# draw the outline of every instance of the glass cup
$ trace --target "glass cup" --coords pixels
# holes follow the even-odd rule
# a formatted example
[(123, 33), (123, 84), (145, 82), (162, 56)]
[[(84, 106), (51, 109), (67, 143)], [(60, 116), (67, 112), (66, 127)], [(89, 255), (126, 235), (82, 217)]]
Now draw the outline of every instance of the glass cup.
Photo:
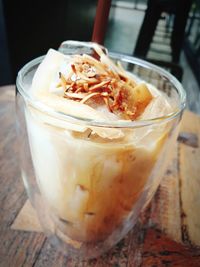
[[(87, 118), (78, 117), (63, 113), (33, 99), (30, 93), (30, 89), (33, 76), (43, 57), (33, 60), (24, 66), (20, 71), (17, 78), (17, 93), (16, 97), (17, 115), (17, 126), (19, 143), (21, 172), (24, 184), (30, 200), (36, 211), (42, 227), (52, 243), (62, 250), (67, 255), (73, 257), (80, 257), (85, 259), (97, 257), (112, 247), (125, 236), (135, 224), (141, 211), (146, 207), (159, 185), (168, 160), (168, 154), (177, 137), (178, 126), (185, 104), (185, 93), (181, 85), (176, 78), (166, 71), (154, 65), (139, 59), (115, 53), (109, 53), (110, 58), (114, 61), (119, 61), (125, 69), (142, 80), (152, 84), (161, 91), (165, 92), (174, 106), (173, 113), (155, 117), (144, 120), (132, 121), (98, 121)], [(91, 43), (68, 41), (61, 44), (60, 51), (66, 54), (83, 53), (94, 54)], [(93, 130), (111, 136), (119, 134), (119, 138), (110, 139), (91, 134)]]

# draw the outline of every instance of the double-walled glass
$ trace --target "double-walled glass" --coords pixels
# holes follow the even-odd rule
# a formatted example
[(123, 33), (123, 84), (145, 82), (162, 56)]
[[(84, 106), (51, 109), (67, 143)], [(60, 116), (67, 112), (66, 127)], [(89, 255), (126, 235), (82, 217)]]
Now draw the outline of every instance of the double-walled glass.
[[(51, 241), (67, 255), (88, 258), (99, 256), (113, 246), (126, 235), (129, 230), (135, 225), (139, 214), (149, 202), (154, 194), (161, 180), (170, 149), (177, 136), (177, 126), (180, 120), (185, 104), (185, 94), (180, 83), (170, 74), (159, 67), (138, 59), (118, 54), (111, 53), (110, 57), (115, 61), (120, 61), (124, 68), (141, 79), (156, 86), (160, 90), (165, 92), (174, 106), (174, 113), (160, 117), (158, 113), (156, 118), (140, 121), (121, 121), (117, 122), (97, 121), (75, 117), (55, 110), (33, 99), (30, 93), (31, 82), (34, 74), (43, 57), (38, 58), (30, 62), (22, 68), (18, 75), (17, 82), (17, 94), (16, 98), (18, 121), (17, 120), (22, 178), (29, 197), (38, 215), (39, 220), (45, 232)], [(92, 130), (104, 132), (111, 136), (117, 134), (122, 137), (111, 139), (91, 134)], [(78, 52), (73, 48), (77, 45), (72, 42), (70, 53)]]

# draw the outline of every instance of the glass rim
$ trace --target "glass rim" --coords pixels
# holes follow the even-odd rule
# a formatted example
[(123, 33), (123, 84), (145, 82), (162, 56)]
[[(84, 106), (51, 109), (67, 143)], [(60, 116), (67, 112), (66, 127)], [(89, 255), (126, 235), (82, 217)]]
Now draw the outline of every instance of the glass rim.
[(137, 120), (133, 121), (127, 120), (112, 121), (104, 120), (97, 120), (79, 117), (64, 113), (57, 110), (31, 97), (24, 88), (23, 82), (23, 78), (26, 72), (32, 68), (42, 60), (45, 56), (41, 56), (34, 59), (24, 65), (18, 73), (16, 83), (17, 89), (24, 99), (29, 103), (35, 108), (40, 111), (49, 115), (50, 116), (60, 120), (70, 122), (76, 124), (87, 126), (113, 128), (136, 128), (144, 126), (152, 125), (161, 123), (169, 121), (179, 116), (183, 111), (186, 105), (186, 93), (181, 84), (173, 75), (164, 69), (144, 60), (134, 57), (122, 54), (121, 53), (109, 52), (108, 54), (112, 59), (116, 59), (121, 60), (128, 63), (136, 64), (142, 67), (155, 70), (155, 71), (163, 76), (171, 82), (175, 87), (178, 92), (180, 102), (179, 107), (175, 111), (164, 116), (143, 120)]

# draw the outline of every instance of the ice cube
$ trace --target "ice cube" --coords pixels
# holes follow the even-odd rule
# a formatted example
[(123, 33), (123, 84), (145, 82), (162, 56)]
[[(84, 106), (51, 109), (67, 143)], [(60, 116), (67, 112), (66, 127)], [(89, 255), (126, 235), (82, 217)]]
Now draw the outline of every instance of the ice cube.
[(40, 65), (39, 66), (33, 78), (31, 92), (35, 95), (39, 93), (47, 93), (49, 89), (51, 84), (54, 82), (55, 78), (55, 74), (57, 74), (59, 68), (64, 60), (64, 55), (57, 51), (53, 49), (50, 49)]

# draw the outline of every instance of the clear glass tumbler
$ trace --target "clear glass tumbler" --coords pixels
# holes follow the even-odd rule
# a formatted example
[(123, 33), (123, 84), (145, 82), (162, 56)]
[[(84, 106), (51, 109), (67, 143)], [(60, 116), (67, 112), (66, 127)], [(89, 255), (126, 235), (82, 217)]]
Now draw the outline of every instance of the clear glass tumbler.
[[(181, 85), (176, 78), (164, 70), (147, 62), (131, 57), (119, 54), (109, 53), (110, 58), (114, 61), (119, 61), (125, 69), (142, 80), (150, 83), (160, 90), (165, 92), (174, 106), (174, 113), (159, 116), (145, 120), (131, 121), (96, 121), (86, 118), (81, 118), (66, 114), (47, 106), (33, 99), (30, 93), (30, 89), (33, 76), (43, 57), (33, 60), (24, 66), (20, 71), (17, 78), (17, 93), (16, 97), (17, 115), (17, 126), (19, 142), (21, 173), (25, 187), (32, 204), (36, 211), (43, 229), (51, 241), (67, 255), (73, 257), (90, 258), (97, 257), (120, 241), (135, 224), (140, 213), (150, 201), (160, 183), (171, 146), (176, 139), (178, 126), (185, 104), (185, 93)], [(91, 43), (73, 42), (64, 42), (60, 49), (63, 53), (70, 54), (84, 52), (91, 53)], [(121, 134), (122, 138), (113, 139), (97, 137), (91, 134), (92, 129), (111, 134)]]

